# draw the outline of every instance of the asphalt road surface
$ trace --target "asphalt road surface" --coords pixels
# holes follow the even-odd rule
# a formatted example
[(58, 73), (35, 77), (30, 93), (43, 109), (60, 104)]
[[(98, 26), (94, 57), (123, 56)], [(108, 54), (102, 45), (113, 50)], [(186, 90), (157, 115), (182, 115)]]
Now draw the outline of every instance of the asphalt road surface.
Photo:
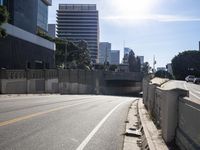
[(130, 105), (135, 99), (126, 97), (103, 96), (73, 95), (54, 95), (50, 96), (30, 96), (6, 98), (0, 98), (0, 150), (83, 150), (121, 150), (123, 146), (123, 134), (125, 130), (125, 123)]
[(171, 86), (187, 90), (189, 91), (189, 98), (193, 101), (197, 103), (200, 103), (200, 85), (195, 84), (191, 82), (181, 81), (172, 80), (163, 85), (166, 87), (173, 87)]

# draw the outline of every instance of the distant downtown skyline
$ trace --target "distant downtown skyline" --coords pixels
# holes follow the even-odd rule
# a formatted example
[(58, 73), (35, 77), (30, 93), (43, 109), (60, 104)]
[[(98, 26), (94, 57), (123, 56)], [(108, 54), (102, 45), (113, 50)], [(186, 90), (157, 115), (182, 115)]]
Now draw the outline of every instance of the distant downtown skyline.
[(100, 24), (100, 41), (109, 41), (112, 45), (113, 49), (120, 49), (121, 57), (120, 55), (120, 60), (122, 60), (123, 54), (124, 40), (125, 42), (125, 46), (131, 48), (138, 55), (144, 56), (145, 60), (149, 62), (152, 67), (153, 58), (154, 54), (157, 62), (156, 67), (165, 67), (166, 64), (170, 62), (172, 58), (180, 52), (186, 50), (199, 50), (200, 32), (200, 1), (194, 0), (174, 0), (170, 1), (150, 0), (108, 0), (52, 0), (53, 3), (51, 7), (49, 7), (49, 23), (56, 23), (56, 12), (59, 3), (72, 3), (97, 4), (97, 9), (99, 10)]

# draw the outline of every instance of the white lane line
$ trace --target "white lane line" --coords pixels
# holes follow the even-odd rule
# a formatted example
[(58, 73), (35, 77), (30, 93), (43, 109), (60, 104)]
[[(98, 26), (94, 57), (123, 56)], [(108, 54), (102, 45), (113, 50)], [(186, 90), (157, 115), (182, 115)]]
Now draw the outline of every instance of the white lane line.
[(115, 110), (121, 105), (125, 103), (126, 102), (123, 102), (119, 104), (110, 111), (99, 123), (90, 133), (79, 146), (76, 150), (83, 150), (85, 147), (95, 134), (100, 128), (103, 124)]
[(184, 88), (189, 91), (189, 93), (198, 99), (200, 99), (200, 97), (195, 94), (190, 90), (188, 89), (185, 82), (184, 83)]

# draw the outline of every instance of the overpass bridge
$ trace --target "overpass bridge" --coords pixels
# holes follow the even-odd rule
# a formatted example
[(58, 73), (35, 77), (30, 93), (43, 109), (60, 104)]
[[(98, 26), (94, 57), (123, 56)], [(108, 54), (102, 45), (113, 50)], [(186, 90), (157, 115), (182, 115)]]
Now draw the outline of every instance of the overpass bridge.
[(90, 71), (74, 69), (72, 70), (67, 69), (63, 69), (57, 70), (58, 69), (38, 70), (8, 70), (2, 69), (4, 70), (0, 70), (0, 93), (5, 94), (21, 94), (28, 93), (26, 94), (33, 93), (50, 93), (73, 94), (102, 94), (121, 95), (125, 95), (129, 94), (138, 93), (142, 90), (142, 78), (143, 78), (142, 74), (138, 72), (128, 73), (116, 72), (94, 71)]

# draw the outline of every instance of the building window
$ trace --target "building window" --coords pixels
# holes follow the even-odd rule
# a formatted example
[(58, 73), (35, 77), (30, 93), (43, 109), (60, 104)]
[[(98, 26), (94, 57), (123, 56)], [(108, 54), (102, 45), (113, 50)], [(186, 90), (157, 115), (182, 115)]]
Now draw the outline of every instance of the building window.
[(48, 7), (42, 0), (38, 0), (38, 9), (37, 22), (37, 26), (41, 28), (46, 31), (48, 30)]
[(3, 0), (0, 0), (0, 5), (3, 5)]

